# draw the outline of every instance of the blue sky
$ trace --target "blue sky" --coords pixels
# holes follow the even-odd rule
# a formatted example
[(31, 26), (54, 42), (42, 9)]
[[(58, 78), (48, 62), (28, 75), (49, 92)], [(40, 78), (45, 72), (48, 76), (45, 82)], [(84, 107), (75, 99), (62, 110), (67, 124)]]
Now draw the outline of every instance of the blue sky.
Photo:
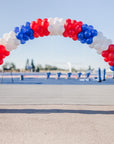
[[(4, 33), (7, 33), (15, 29), (14, 27), (22, 25), (26, 23), (26, 21), (32, 21), (38, 18), (47, 18), (54, 17), (65, 18), (65, 19), (69, 18), (89, 24), (93, 25), (97, 30), (103, 32), (103, 35), (110, 39), (114, 42), (114, 0), (103, 1), (105, 0), (80, 0), (82, 1), (76, 0), (39, 0), (9, 0), (11, 1), (5, 0), (0, 0), (0, 37), (2, 37)], [(90, 49), (88, 45), (82, 44), (78, 41), (74, 41), (71, 39), (58, 36), (49, 36), (47, 37), (40, 38), (28, 41), (25, 45), (21, 45), (15, 50), (11, 52), (10, 56), (4, 59), (4, 63), (7, 62), (14, 62), (18, 68), (22, 68), (25, 66), (26, 58), (31, 59), (33, 58), (36, 65), (39, 64), (45, 65), (46, 64), (55, 65), (61, 67), (67, 68), (67, 62), (71, 63), (73, 67), (78, 68), (87, 68), (90, 64), (94, 69), (99, 67), (103, 68), (107, 68), (110, 66), (104, 62), (103, 58), (99, 55), (98, 55), (94, 49)]]

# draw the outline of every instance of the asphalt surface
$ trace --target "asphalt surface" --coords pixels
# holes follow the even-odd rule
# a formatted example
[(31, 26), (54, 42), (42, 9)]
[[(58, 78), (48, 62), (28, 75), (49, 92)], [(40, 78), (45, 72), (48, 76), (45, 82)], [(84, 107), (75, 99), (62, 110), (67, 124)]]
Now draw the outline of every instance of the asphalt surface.
[(14, 104), (52, 104), (50, 105), (57, 104), (80, 104), (85, 105), (83, 104), (92, 105), (114, 105), (114, 85), (0, 85), (0, 105), (4, 105), (9, 104), (7, 105)]
[(114, 144), (114, 106), (102, 106), (68, 105), (0, 105), (0, 144)]

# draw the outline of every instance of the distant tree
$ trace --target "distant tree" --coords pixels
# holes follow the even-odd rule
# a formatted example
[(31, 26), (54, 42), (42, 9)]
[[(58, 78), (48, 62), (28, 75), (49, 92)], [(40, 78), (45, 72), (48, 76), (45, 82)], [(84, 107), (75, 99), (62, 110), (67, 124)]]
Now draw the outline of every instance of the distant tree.
[(93, 71), (94, 69), (93, 67), (92, 69), (90, 65), (89, 64), (88, 71)]
[(46, 72), (48, 70), (50, 70), (51, 66), (52, 65), (47, 65), (46, 63), (45, 68)]
[(7, 70), (16, 70), (16, 65), (12, 62), (13, 63), (6, 62), (2, 67), (4, 71)]
[(45, 66), (45, 70), (57, 70), (58, 68), (56, 66), (46, 65)]
[(72, 68), (72, 72), (76, 72), (78, 71), (74, 68)]
[(36, 72), (39, 72), (40, 70), (38, 66), (36, 68)]
[(59, 69), (55, 66), (54, 66), (50, 69), (52, 70), (56, 70)]
[(37, 72), (38, 72), (42, 70), (45, 70), (40, 63), (38, 66), (37, 64), (36, 71)]
[(91, 66), (89, 64), (88, 70), (91, 70)]
[(35, 72), (35, 67), (33, 59), (32, 58), (31, 63), (32, 71)]
[(44, 70), (44, 69), (40, 63), (37, 67), (39, 67), (39, 70)]
[(16, 65), (14, 63), (10, 63), (10, 66), (11, 70), (15, 70), (16, 69)]

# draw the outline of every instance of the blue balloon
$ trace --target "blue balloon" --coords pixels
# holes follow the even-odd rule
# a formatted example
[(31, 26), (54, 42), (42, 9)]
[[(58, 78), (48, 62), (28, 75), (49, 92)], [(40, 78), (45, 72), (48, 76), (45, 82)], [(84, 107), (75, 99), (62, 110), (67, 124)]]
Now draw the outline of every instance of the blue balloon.
[(82, 26), (82, 30), (78, 35), (78, 40), (82, 42), (80, 43), (84, 43), (91, 44), (93, 41), (93, 37), (97, 35), (97, 29), (96, 31), (92, 25), (83, 24)]
[(91, 44), (93, 42), (93, 38), (88, 38), (87, 40), (86, 38), (86, 43), (89, 44)]
[(15, 27), (14, 32), (17, 33), (19, 32), (19, 27)]
[(78, 35), (79, 40), (80, 39), (83, 39), (84, 37), (83, 31), (82, 33), (81, 31)]
[(97, 30), (93, 29), (91, 32), (91, 33), (94, 38), (95, 35), (96, 37), (98, 33)]
[(19, 32), (17, 36), (17, 37), (19, 40), (23, 39), (23, 33)]
[(21, 44), (25, 44), (27, 40), (32, 39), (30, 40), (34, 39), (33, 35), (33, 31), (30, 26), (30, 22), (26, 22), (26, 24), (21, 26), (19, 29), (19, 27), (15, 27), (14, 31), (16, 34), (17, 40), (18, 38), (21, 42)]
[(88, 29), (88, 25), (87, 24), (83, 24), (82, 27), (82, 31), (84, 31)]
[(33, 36), (33, 30), (31, 28), (29, 31), (29, 36)]
[(111, 66), (110, 68), (113, 72), (114, 70), (114, 66)]
[(88, 30), (87, 29), (84, 33), (84, 37), (86, 38), (90, 38), (91, 36), (91, 32)]
[(82, 44), (86, 43), (86, 39), (82, 39), (81, 42)]
[(26, 28), (30, 28), (30, 22), (26, 22)]
[(25, 44), (26, 43), (22, 38), (21, 43), (21, 44)]
[(89, 25), (89, 29), (93, 29), (95, 28), (91, 25)]
[(29, 40), (29, 35), (28, 37), (25, 33), (23, 36), (23, 40), (25, 41)]
[(21, 27), (21, 32), (24, 33), (26, 32), (26, 28), (23, 24)]
[(27, 30), (25, 34), (29, 36), (29, 37), (32, 36), (33, 36), (33, 31), (34, 30), (30, 29), (28, 30)]
[(34, 36), (30, 36), (30, 39), (33, 40), (34, 38)]

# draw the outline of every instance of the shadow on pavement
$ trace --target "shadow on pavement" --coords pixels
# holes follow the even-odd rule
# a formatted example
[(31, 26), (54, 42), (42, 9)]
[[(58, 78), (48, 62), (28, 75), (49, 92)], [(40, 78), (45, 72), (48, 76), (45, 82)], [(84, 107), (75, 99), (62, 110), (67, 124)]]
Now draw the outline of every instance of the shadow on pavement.
[(4, 113), (11, 114), (19, 114), (17, 113), (24, 114), (42, 114), (57, 113), (70, 113), (85, 114), (99, 114), (110, 115), (114, 114), (114, 111), (110, 111), (96, 110), (75, 110), (61, 109), (0, 109), (0, 114)]

